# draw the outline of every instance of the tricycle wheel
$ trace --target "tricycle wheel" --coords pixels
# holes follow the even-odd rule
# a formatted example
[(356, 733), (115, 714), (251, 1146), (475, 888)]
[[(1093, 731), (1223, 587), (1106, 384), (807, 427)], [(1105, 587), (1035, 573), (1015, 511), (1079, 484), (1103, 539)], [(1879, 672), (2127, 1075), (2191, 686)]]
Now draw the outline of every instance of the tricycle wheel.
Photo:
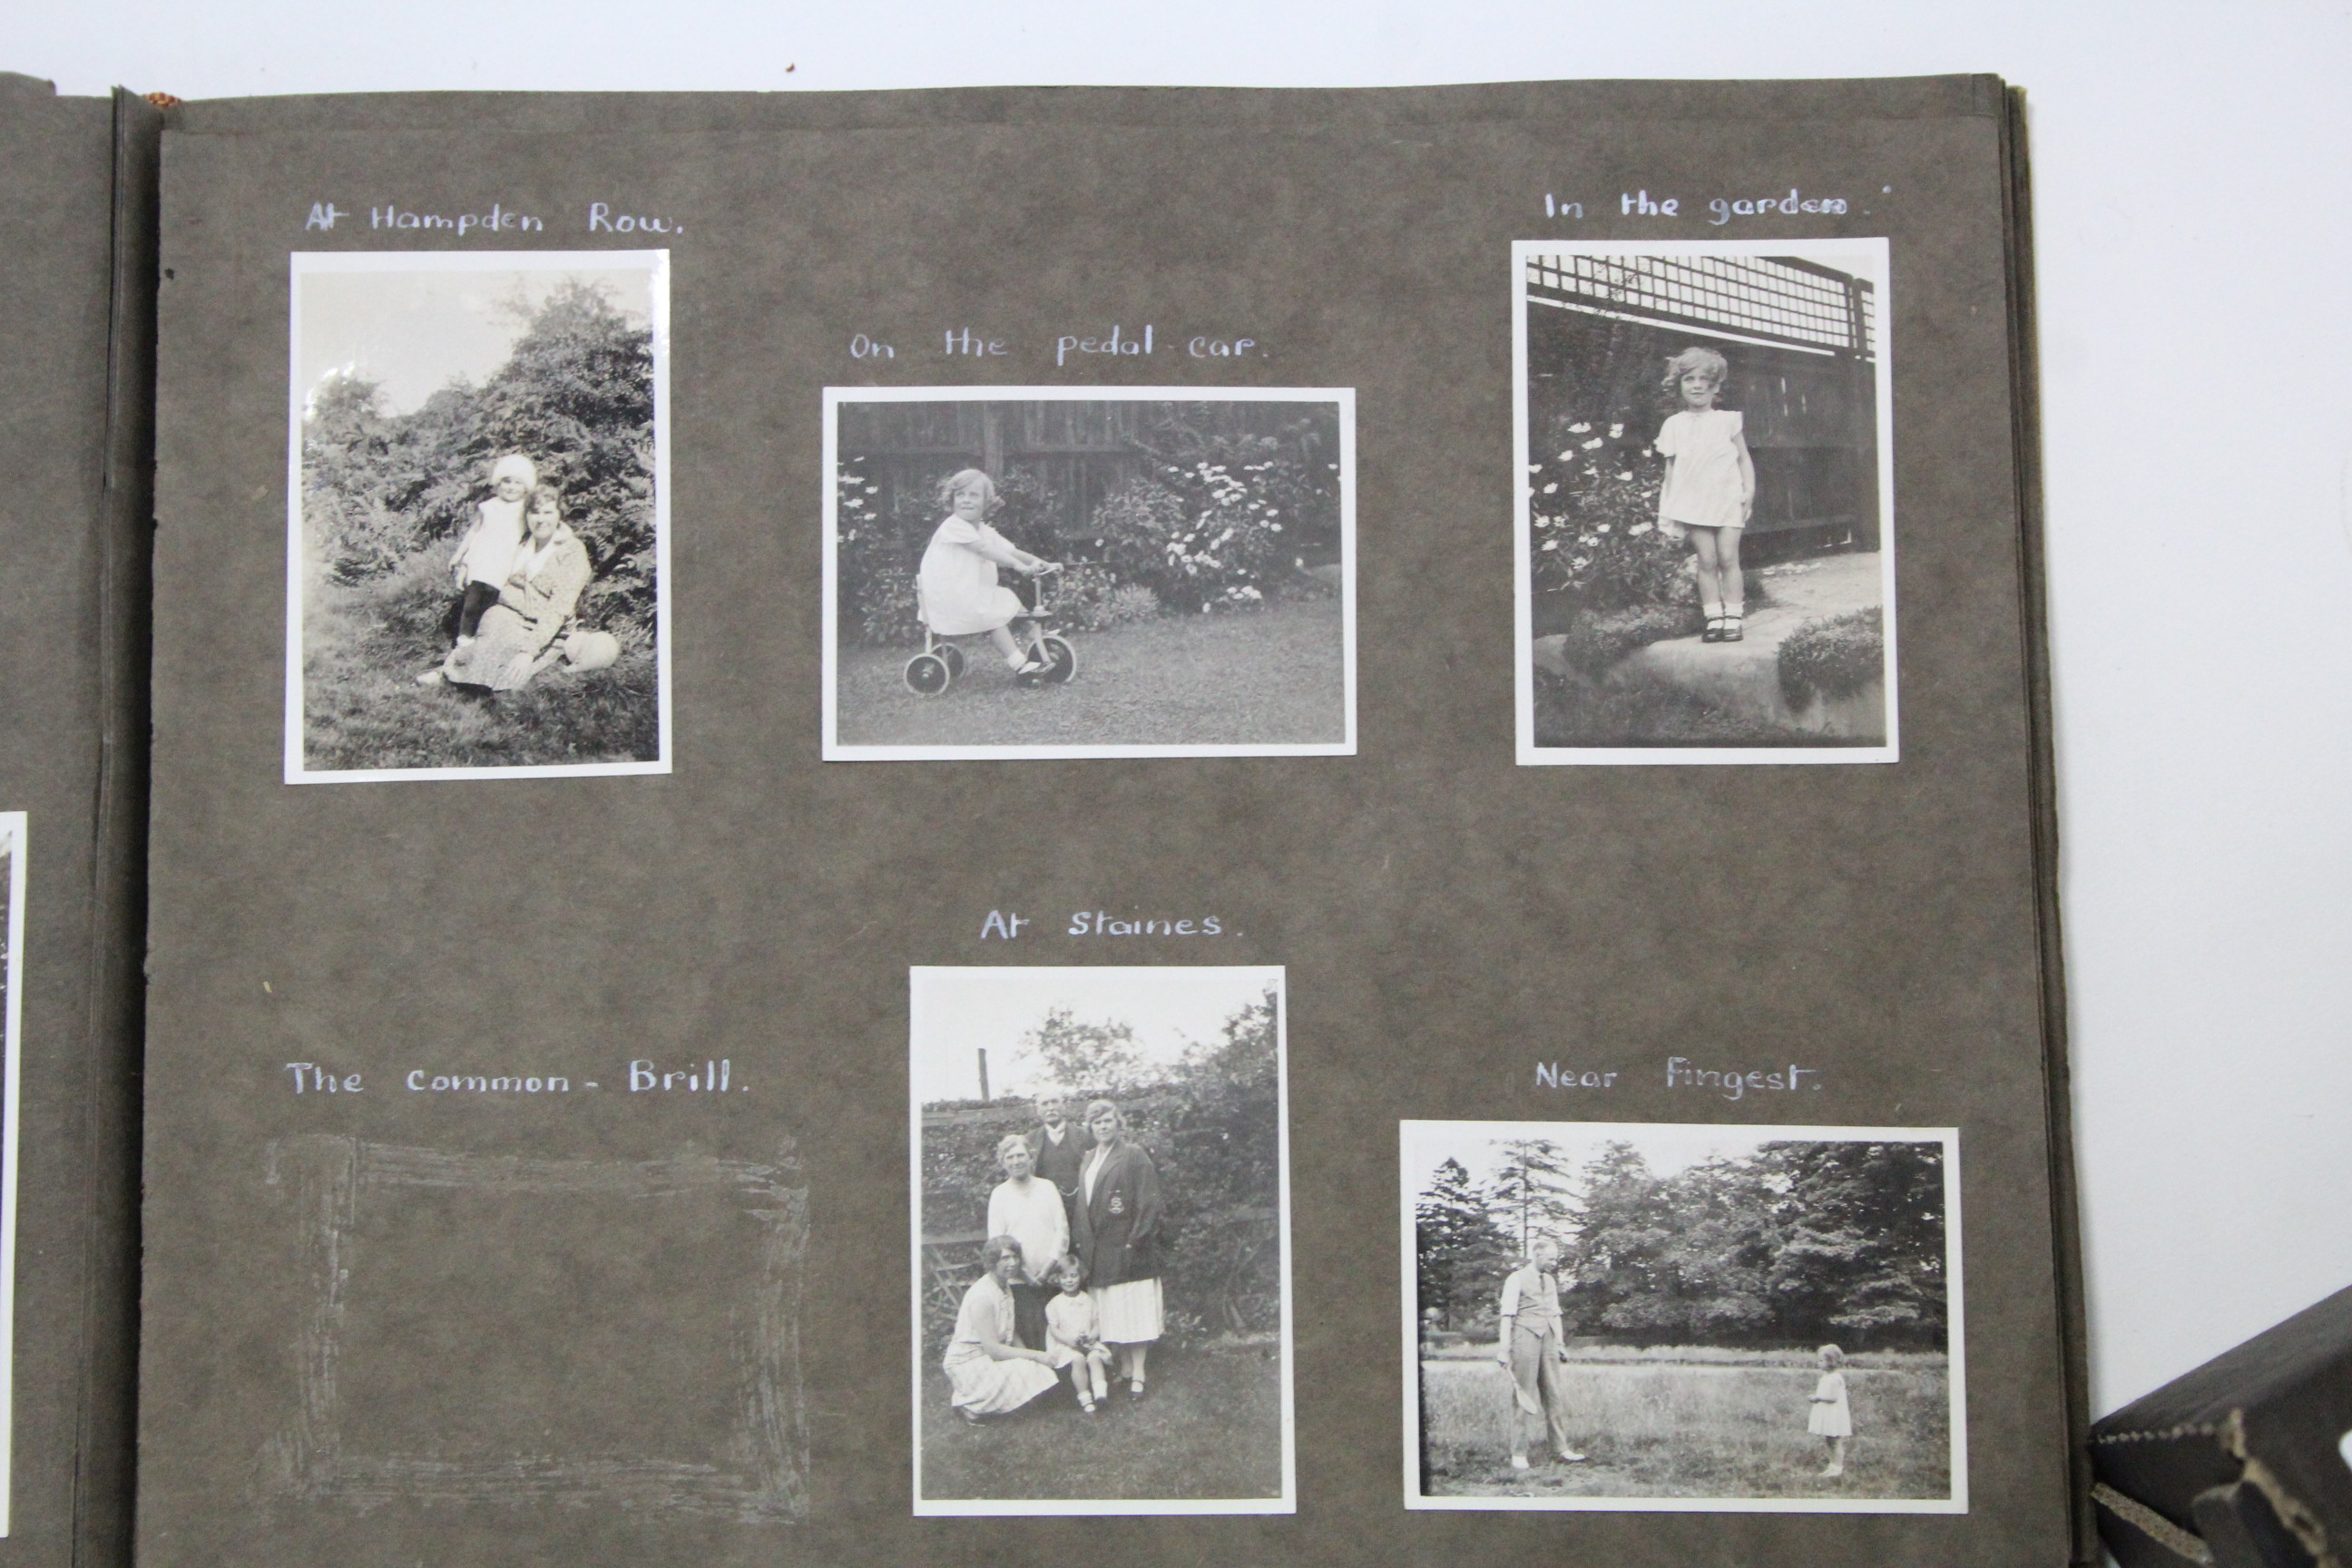
[(919, 697), (934, 697), (944, 693), (952, 682), (954, 675), (947, 660), (935, 653), (927, 652), (916, 655), (908, 661), (903, 672), (904, 683), (908, 690)]

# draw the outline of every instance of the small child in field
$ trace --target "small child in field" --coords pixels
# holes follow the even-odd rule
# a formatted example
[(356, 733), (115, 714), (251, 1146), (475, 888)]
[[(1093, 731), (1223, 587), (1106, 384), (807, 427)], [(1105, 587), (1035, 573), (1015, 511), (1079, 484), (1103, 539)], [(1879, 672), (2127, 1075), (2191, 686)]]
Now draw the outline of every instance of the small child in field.
[(1829, 1343), (1820, 1348), (1819, 1357), (1822, 1373), (1810, 1401), (1809, 1432), (1823, 1437), (1827, 1449), (1827, 1466), (1819, 1473), (1822, 1479), (1834, 1479), (1843, 1476), (1845, 1440), (1852, 1435), (1852, 1420), (1843, 1373), (1844, 1354), (1838, 1345)]
[(1756, 488), (1754, 467), (1744, 439), (1744, 416), (1714, 406), (1729, 372), (1724, 354), (1696, 345), (1669, 359), (1663, 385), (1683, 406), (1664, 422), (1654, 447), (1666, 458), (1658, 526), (1669, 538), (1690, 536), (1696, 554), (1697, 588), (1706, 624), (1703, 642), (1740, 641), (1744, 636), (1744, 580), (1738, 556), (1742, 533), (1753, 510)]
[(936, 636), (951, 637), (984, 632), (1024, 684), (1033, 684), (1047, 667), (1034, 649), (1023, 648), (1010, 629), (1013, 622), (1027, 613), (1019, 597), (997, 581), (999, 564), (1033, 576), (1050, 569), (1052, 564), (1013, 545), (985, 521), (998, 497), (993, 480), (982, 469), (968, 468), (952, 475), (940, 486), (940, 499), (950, 506), (950, 514), (939, 524), (922, 557), (918, 573), (919, 603), (926, 624)]
[[(534, 462), (518, 452), (498, 458), (490, 475), (492, 496), (478, 504), (477, 516), (452, 557), (451, 571), (462, 594), (456, 646), (464, 648), (475, 641), (484, 612), (498, 603), (526, 535), (525, 501), (539, 482)], [(438, 668), (417, 678), (428, 685), (440, 679)]]
[(1045, 1306), (1050, 1355), (1055, 1367), (1066, 1366), (1079, 1403), (1087, 1415), (1097, 1414), (1098, 1400), (1108, 1402), (1110, 1352), (1097, 1335), (1094, 1300), (1084, 1289), (1085, 1268), (1076, 1256), (1065, 1256), (1055, 1270), (1055, 1281), (1061, 1292)]

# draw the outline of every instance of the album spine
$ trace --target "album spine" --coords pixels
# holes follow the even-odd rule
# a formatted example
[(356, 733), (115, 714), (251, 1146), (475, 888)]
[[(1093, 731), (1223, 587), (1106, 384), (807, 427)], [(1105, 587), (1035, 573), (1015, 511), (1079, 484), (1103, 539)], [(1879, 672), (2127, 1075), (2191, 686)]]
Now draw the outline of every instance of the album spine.
[(2001, 128), (2013, 433), (2031, 775), (2030, 779), (2050, 1192), (2067, 1424), (2072, 1540), (2075, 1563), (2094, 1566), (2102, 1559), (2090, 1458), (2087, 1338), (2071, 1095), (2064, 957), (2060, 914), (2060, 855), (2048, 622), (2036, 304), (2027, 104), (2023, 89), (2011, 85), (2002, 95)]
[(83, 1327), (86, 1349), (77, 1424), (73, 1562), (93, 1565), (130, 1563), (133, 1511), (139, 1233), (142, 1032), (143, 1018), (154, 384), (161, 110), (135, 94), (118, 89), (113, 95), (107, 384), (99, 548), (99, 748), (86, 1048), (89, 1077)]

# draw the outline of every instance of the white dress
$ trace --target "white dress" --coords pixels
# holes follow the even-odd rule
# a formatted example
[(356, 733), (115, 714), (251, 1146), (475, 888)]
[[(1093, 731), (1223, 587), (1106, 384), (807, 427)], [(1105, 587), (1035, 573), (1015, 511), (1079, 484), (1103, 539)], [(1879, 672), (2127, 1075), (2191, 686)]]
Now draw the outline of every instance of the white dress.
[(1056, 1384), (1055, 1373), (1044, 1363), (1021, 1358), (996, 1360), (988, 1356), (981, 1331), (983, 1325), (991, 1327), (999, 1344), (1015, 1344), (1014, 1307), (1011, 1297), (990, 1274), (982, 1276), (966, 1292), (942, 1365), (952, 1385), (951, 1405), (981, 1415), (1013, 1411)]
[(1852, 1422), (1844, 1379), (1842, 1371), (1822, 1373), (1817, 1384), (1810, 1408), (1808, 1432), (1817, 1436), (1844, 1437), (1852, 1435)]
[(1004, 543), (993, 529), (950, 515), (939, 525), (924, 553), (918, 573), (919, 599), (925, 622), (936, 636), (956, 636), (992, 631), (1026, 612), (1017, 595), (998, 582), (997, 565), (976, 547), (983, 539)]
[(463, 542), (455, 558), (467, 582), (482, 584), (495, 589), (502, 586), (509, 575), (526, 533), (523, 500), (509, 501), (493, 497), (478, 504), (478, 518)]
[(1738, 460), (1745, 417), (1738, 411), (1686, 409), (1667, 418), (1655, 442), (1655, 450), (1673, 459), (1661, 500), (1660, 518), (1668, 523), (1685, 526), (1743, 527), (1742, 504), (1743, 485)]
[(1086, 1292), (1072, 1294), (1064, 1291), (1048, 1301), (1045, 1308), (1046, 1321), (1055, 1337), (1046, 1348), (1055, 1368), (1066, 1367), (1082, 1359), (1081, 1353), (1069, 1346), (1089, 1336), (1098, 1339), (1094, 1303)]

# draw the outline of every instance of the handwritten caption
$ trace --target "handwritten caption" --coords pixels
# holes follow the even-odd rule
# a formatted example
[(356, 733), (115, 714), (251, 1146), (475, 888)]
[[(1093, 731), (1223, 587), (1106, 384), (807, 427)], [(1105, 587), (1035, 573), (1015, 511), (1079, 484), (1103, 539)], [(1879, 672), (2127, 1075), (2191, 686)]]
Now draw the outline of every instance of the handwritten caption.
[[(1065, 937), (1119, 937), (1123, 936), (1208, 937), (1242, 934), (1228, 931), (1225, 920), (1218, 915), (1174, 916), (1162, 913), (1145, 914), (1133, 910), (1119, 912), (1096, 910), (1073, 911), (1058, 926), (1058, 934)], [(1018, 940), (1026, 935), (1056, 934), (1057, 922), (1039, 921), (1011, 910), (990, 910), (982, 924), (978, 940)]]
[[(1161, 333), (1157, 323), (1146, 322), (1137, 329), (1115, 322), (1107, 329), (1089, 328), (1052, 336), (1050, 356), (1056, 368), (1092, 363), (1098, 358), (1220, 361), (1271, 357), (1262, 340), (1228, 331)], [(929, 339), (910, 339), (907, 357), (925, 356), (955, 359), (991, 359), (1046, 353), (1044, 340), (1023, 343), (964, 325), (939, 331), (936, 356), (928, 346)], [(896, 360), (902, 357), (898, 342), (877, 334), (857, 331), (847, 341), (848, 356), (855, 361)]]
[[(1850, 212), (1848, 197), (1808, 195), (1793, 185), (1782, 193), (1706, 198), (1704, 207), (1710, 224), (1720, 227), (1739, 217), (1811, 215), (1839, 216)], [(1669, 194), (1654, 196), (1647, 188), (1620, 194), (1615, 216), (1675, 218), (1685, 216), (1685, 199)], [(1542, 197), (1547, 218), (1583, 220), (1588, 213), (1582, 201), (1562, 199), (1549, 191)], [(1699, 216), (1696, 205), (1688, 216)]]
[[(541, 216), (510, 209), (494, 201), (486, 212), (439, 213), (410, 208), (393, 201), (365, 207), (365, 226), (372, 231), (436, 232), (461, 239), (483, 236), (547, 231), (547, 220)], [(683, 222), (667, 216), (624, 211), (606, 201), (593, 201), (579, 217), (579, 226), (590, 234), (681, 236), (687, 231)], [(332, 200), (310, 202), (302, 226), (306, 232), (336, 231), (346, 219), (357, 226), (362, 209), (344, 209)]]
[[(1821, 1090), (1822, 1072), (1793, 1064), (1774, 1064), (1766, 1068), (1706, 1067), (1682, 1056), (1670, 1056), (1664, 1064), (1664, 1088), (1677, 1091), (1702, 1090), (1736, 1102), (1753, 1095)], [(1621, 1079), (1633, 1082), (1622, 1069), (1606, 1069), (1568, 1064), (1553, 1058), (1534, 1063), (1534, 1087), (1540, 1089), (1610, 1090), (1618, 1088)]]
[[(602, 1081), (567, 1075), (513, 1071), (441, 1070), (418, 1068), (394, 1073), (397, 1093), (521, 1096), (562, 1095), (603, 1090)], [(734, 1083), (730, 1058), (665, 1067), (654, 1058), (633, 1058), (614, 1080), (620, 1093), (644, 1094), (751, 1092), (748, 1085)], [(280, 1069), (290, 1092), (297, 1096), (326, 1094), (349, 1095), (369, 1092), (364, 1072), (347, 1072), (313, 1061), (285, 1062)]]

